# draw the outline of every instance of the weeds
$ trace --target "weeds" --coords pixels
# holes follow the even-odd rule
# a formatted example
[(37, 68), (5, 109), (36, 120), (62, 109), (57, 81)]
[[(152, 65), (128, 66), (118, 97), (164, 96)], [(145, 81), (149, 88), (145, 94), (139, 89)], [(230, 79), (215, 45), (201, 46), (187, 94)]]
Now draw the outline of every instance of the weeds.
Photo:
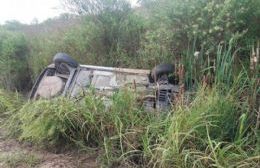
[[(166, 113), (147, 112), (142, 109), (137, 101), (137, 95), (126, 89), (121, 90), (108, 99), (101, 96), (91, 89), (80, 99), (75, 101), (64, 97), (57, 98), (50, 100), (41, 100), (27, 103), (23, 106), (14, 99), (1, 92), (0, 101), (2, 114), (6, 114), (5, 126), (14, 135), (23, 141), (30, 141), (36, 144), (51, 147), (63, 147), (72, 145), (82, 149), (86, 148), (99, 149), (104, 153), (99, 157), (101, 164), (112, 167), (119, 166), (166, 167), (257, 167), (259, 163), (259, 141), (258, 120), (255, 114), (257, 113), (258, 85), (255, 75), (253, 77), (243, 68), (237, 76), (232, 68), (234, 64), (233, 59), (234, 55), (233, 48), (224, 49), (220, 47), (216, 56), (217, 60), (213, 70), (214, 80), (210, 85), (203, 85), (196, 80), (197, 90), (190, 103), (176, 103), (172, 109)], [(190, 68), (187, 73), (191, 73), (193, 68), (199, 68), (194, 76), (201, 77), (203, 73), (213, 67), (205, 68), (197, 66)]]
[(11, 93), (1, 90), (0, 91), (0, 112), (1, 114), (7, 111), (11, 111), (14, 110), (22, 104), (22, 100), (21, 96), (17, 93), (13, 93), (9, 92)]
[(16, 152), (14, 153), (7, 154), (3, 155), (0, 155), (0, 159), (1, 165), (7, 167), (12, 168), (21, 167), (19, 166), (31, 168), (36, 166), (40, 161), (41, 160), (34, 155), (26, 153), (20, 152)]
[(139, 165), (151, 167), (226, 167), (232, 165), (236, 167), (247, 165), (254, 167), (258, 165), (259, 153), (254, 150), (254, 145), (256, 142), (255, 135), (249, 132), (250, 128), (246, 127), (248, 115), (247, 106), (241, 106), (238, 98), (234, 96), (233, 90), (224, 94), (218, 87), (208, 88), (201, 87), (194, 99), (189, 106), (185, 105), (178, 105), (175, 110), (164, 114), (158, 114), (146, 112), (139, 108), (134, 94), (124, 90), (114, 94), (111, 99), (110, 106), (106, 107), (102, 98), (91, 92), (81, 100), (76, 102), (63, 98), (59, 98), (51, 100), (41, 100), (34, 102), (29, 102), (22, 107), (8, 122), (18, 122), (16, 129), (20, 140), (32, 141), (37, 144), (42, 144), (46, 146), (75, 145), (79, 148), (85, 147), (98, 148), (103, 151), (100, 160), (104, 165), (117, 166), (135, 166)]
[[(161, 167), (258, 167), (260, 161), (259, 63), (259, 44), (248, 47), (242, 47), (249, 41), (258, 40), (259, 1), (201, 1), (197, 2), (173, 0), (151, 1), (142, 0), (142, 6), (136, 11), (129, 8), (108, 8), (104, 11), (80, 18), (70, 15), (46, 22), (38, 25), (17, 27), (17, 31), (25, 31), (25, 35), (8, 30), (8, 24), (0, 28), (0, 62), (1, 68), (0, 85), (9, 90), (26, 90), (30, 85), (29, 81), (44, 67), (50, 62), (52, 56), (59, 50), (69, 53), (77, 59), (88, 64), (98, 64), (114, 66), (126, 66), (144, 68), (149, 68), (161, 62), (173, 62), (180, 65), (179, 76), (181, 86), (180, 103), (175, 103), (172, 109), (165, 113), (158, 113), (146, 112), (136, 104), (136, 95), (125, 89), (115, 94), (108, 100), (90, 91), (79, 101), (73, 101), (63, 97), (50, 100), (42, 100), (24, 103), (18, 94), (13, 94), (0, 90), (0, 109), (1, 127), (8, 129), (8, 133), (22, 141), (30, 141), (41, 146), (55, 147), (76, 146), (81, 150), (87, 148), (100, 149), (102, 154), (100, 161), (107, 167), (124, 166)], [(9, 165), (15, 167), (24, 159), (29, 161), (28, 166), (34, 166), (34, 158), (22, 158), (20, 154), (8, 157), (4, 156), (0, 158)], [(188, 105), (184, 100), (184, 83), (191, 89), (198, 89)], [(72, 27), (64, 22), (65, 21), (77, 25)]]
[(0, 125), (1, 123), (0, 128), (1, 128), (5, 122), (6, 119), (12, 117), (16, 112), (18, 108), (22, 106), (23, 102), (22, 97), (17, 93), (11, 93), (4, 91), (0, 89)]

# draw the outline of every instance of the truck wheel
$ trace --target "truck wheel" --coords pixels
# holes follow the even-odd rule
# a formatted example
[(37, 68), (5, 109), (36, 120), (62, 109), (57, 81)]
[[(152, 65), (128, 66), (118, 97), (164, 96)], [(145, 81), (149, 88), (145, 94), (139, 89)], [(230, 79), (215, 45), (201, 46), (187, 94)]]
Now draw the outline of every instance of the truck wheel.
[(67, 69), (65, 65), (64, 67), (64, 64), (67, 65), (72, 68), (77, 68), (78, 66), (78, 65), (77, 61), (76, 61), (67, 54), (65, 53), (58, 53), (54, 56), (53, 61), (55, 65), (55, 67), (59, 72), (64, 73), (62, 72), (67, 73), (68, 71), (68, 67)]
[(158, 65), (152, 69), (151, 74), (152, 79), (156, 82), (162, 75), (168, 75), (174, 72), (174, 66), (171, 64), (161, 64), (159, 65)]
[(60, 64), (63, 63), (64, 63), (68, 65), (73, 68), (79, 67), (78, 66), (78, 65), (77, 61), (76, 61), (67, 54), (65, 53), (58, 53), (54, 56), (53, 61), (55, 65), (55, 66)]

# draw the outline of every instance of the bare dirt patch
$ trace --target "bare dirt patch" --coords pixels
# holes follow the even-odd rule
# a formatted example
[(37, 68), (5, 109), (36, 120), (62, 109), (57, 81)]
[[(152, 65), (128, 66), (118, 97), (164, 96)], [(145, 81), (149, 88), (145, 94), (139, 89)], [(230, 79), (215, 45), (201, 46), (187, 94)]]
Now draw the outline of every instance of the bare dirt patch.
[(90, 153), (92, 154), (86, 153), (74, 153), (70, 152), (62, 153), (57, 154), (34, 147), (28, 144), (22, 144), (17, 141), (13, 139), (8, 139), (3, 137), (0, 131), (0, 168), (13, 168), (11, 167), (20, 168), (26, 168), (30, 167), (43, 168), (95, 168), (99, 166), (96, 161), (97, 153)]

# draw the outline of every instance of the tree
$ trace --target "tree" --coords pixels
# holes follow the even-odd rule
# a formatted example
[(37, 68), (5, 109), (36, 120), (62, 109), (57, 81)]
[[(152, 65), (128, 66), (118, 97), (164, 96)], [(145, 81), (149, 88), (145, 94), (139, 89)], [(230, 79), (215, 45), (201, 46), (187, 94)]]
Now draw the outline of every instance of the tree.
[[(118, 61), (128, 57), (137, 55), (137, 52), (140, 46), (140, 40), (143, 30), (143, 24), (140, 17), (135, 14), (129, 2), (125, 0), (65, 0), (65, 6), (73, 12), (76, 12), (77, 14), (85, 16), (89, 24), (93, 24), (98, 28), (93, 32), (89, 34), (96, 34), (96, 42), (98, 41), (101, 47), (97, 49), (98, 51), (94, 53), (100, 53), (101, 49), (103, 54), (99, 56), (105, 59), (107, 64), (115, 66), (119, 64)], [(122, 55), (124, 55), (124, 58), (117, 58)], [(120, 63), (121, 66), (124, 63)]]
[(4, 25), (4, 28), (8, 30), (13, 31), (21, 30), (24, 26), (25, 25), (16, 20), (8, 20), (10, 21), (6, 21)]
[(83, 14), (99, 14), (105, 11), (125, 11), (125, 10), (130, 8), (130, 3), (125, 0), (64, 0), (64, 6), (72, 12), (82, 15)]
[(0, 28), (0, 87), (11, 90), (20, 90), (18, 91), (29, 89), (30, 87), (30, 73), (27, 64), (27, 57), (29, 52), (27, 44), (25, 38), (21, 33), (17, 33), (5, 30)]
[(178, 53), (185, 50), (189, 45), (194, 45), (195, 50), (204, 50), (215, 53), (218, 44), (227, 42), (234, 37), (240, 37), (239, 40), (241, 45), (246, 45), (241, 41), (246, 41), (252, 39), (254, 40), (259, 38), (260, 27), (258, 23), (259, 21), (260, 1), (242, 0), (217, 0), (219, 1), (206, 0), (140, 0), (143, 7), (148, 9), (151, 17), (149, 18), (152, 23), (156, 23), (156, 25), (149, 26), (154, 28), (155, 26), (164, 24), (165, 29), (167, 29), (171, 32), (172, 46), (171, 50)]

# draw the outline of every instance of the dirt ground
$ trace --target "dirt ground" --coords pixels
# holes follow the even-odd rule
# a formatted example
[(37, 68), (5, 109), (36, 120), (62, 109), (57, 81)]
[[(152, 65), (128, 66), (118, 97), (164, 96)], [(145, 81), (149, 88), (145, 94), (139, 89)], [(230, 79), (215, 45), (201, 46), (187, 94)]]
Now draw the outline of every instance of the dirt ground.
[(96, 160), (97, 154), (80, 153), (74, 154), (76, 153), (69, 152), (57, 154), (47, 151), (41, 149), (37, 149), (29, 144), (22, 144), (17, 141), (13, 139), (8, 139), (3, 136), (0, 131), (0, 168), (26, 168), (30, 167), (41, 168), (94, 168), (98, 167)]

